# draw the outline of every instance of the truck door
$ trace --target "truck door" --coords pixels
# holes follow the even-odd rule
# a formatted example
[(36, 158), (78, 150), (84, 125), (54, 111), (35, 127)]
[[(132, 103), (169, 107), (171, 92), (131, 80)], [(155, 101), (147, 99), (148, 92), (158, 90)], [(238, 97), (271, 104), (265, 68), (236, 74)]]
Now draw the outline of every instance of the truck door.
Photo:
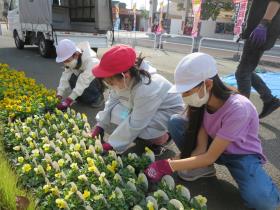
[(9, 7), (8, 16), (7, 15), (8, 21), (9, 29), (12, 33), (15, 29), (17, 31), (20, 36), (22, 35), (21, 31), (19, 31), (20, 27), (19, 9), (19, 0), (11, 0)]

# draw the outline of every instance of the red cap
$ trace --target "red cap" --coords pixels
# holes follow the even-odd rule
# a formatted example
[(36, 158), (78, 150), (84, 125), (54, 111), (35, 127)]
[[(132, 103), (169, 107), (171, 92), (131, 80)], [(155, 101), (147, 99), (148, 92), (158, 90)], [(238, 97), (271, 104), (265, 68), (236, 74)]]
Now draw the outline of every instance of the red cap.
[(134, 66), (136, 59), (136, 53), (134, 49), (126, 45), (116, 45), (107, 51), (102, 57), (99, 64), (95, 66), (92, 70), (93, 75), (97, 78), (103, 78), (110, 77), (117, 74), (124, 72), (128, 70), (133, 66)]

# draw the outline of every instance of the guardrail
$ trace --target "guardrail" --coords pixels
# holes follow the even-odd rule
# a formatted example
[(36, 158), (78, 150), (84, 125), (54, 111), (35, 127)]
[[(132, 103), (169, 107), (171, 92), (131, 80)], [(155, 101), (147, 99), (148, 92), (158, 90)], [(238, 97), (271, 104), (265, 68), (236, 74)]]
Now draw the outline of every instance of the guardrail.
[(232, 40), (222, 39), (212, 38), (206, 37), (202, 37), (199, 42), (198, 49), (199, 52), (201, 49), (202, 42), (205, 40), (215, 41), (226, 42), (236, 44), (244, 44), (244, 41), (241, 41), (237, 43), (236, 41)]
[(195, 51), (194, 50), (194, 48), (195, 38), (191, 36), (182, 35), (174, 34), (169, 34), (165, 33), (160, 35), (159, 46), (161, 46), (163, 41), (162, 40), (163, 37), (170, 38), (182, 38), (191, 39), (192, 41), (192, 45), (191, 52)]
[(156, 33), (150, 32), (149, 32), (145, 34), (149, 36), (152, 35), (153, 37), (153, 42), (154, 40), (153, 44), (153, 48), (155, 51), (156, 47)]

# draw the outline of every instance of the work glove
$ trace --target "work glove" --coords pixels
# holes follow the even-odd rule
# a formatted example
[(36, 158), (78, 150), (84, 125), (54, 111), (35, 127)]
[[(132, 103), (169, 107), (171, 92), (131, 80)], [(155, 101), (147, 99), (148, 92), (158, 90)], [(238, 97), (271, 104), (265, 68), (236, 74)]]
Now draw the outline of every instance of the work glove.
[(57, 105), (57, 109), (61, 110), (65, 110), (72, 105), (73, 101), (71, 98), (67, 97), (66, 99), (61, 102), (61, 103)]
[(92, 138), (98, 138), (99, 135), (100, 137), (102, 142), (104, 135), (104, 129), (103, 128), (99, 126), (95, 126), (95, 128), (93, 129), (91, 134)]
[(102, 146), (104, 151), (109, 152), (107, 151), (113, 150), (113, 147), (108, 143), (103, 143)]
[(171, 175), (173, 172), (172, 168), (171, 168), (168, 160), (159, 160), (150, 164), (148, 168), (144, 171), (147, 176), (152, 182), (156, 182), (160, 181), (163, 176), (166, 175)]
[(264, 20), (253, 30), (253, 31), (250, 36), (250, 41), (255, 45), (258, 47), (260, 47), (264, 45), (266, 41), (267, 36), (268, 24), (269, 24), (268, 21)]

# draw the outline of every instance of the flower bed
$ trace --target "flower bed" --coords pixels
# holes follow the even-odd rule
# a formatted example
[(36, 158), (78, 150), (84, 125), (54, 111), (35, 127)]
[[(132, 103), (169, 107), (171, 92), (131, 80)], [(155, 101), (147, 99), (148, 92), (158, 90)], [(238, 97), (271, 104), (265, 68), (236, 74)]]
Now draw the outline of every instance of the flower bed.
[(25, 77), (24, 72), (20, 72), (15, 70), (10, 69), (8, 65), (0, 63), (0, 118), (3, 122), (9, 118), (7, 117), (14, 118), (18, 118), (16, 117), (24, 118), (31, 115), (37, 114), (41, 114), (48, 110), (53, 110), (58, 102), (56, 98), (56, 94), (54, 90), (51, 91), (47, 89), (42, 85), (36, 84), (35, 80), (30, 78)]
[[(38, 209), (88, 209), (100, 210), (106, 209), (115, 210), (120, 209), (149, 210), (166, 209), (170, 210), (177, 209), (206, 209), (206, 198), (199, 196), (191, 198), (189, 190), (180, 184), (176, 186), (172, 176), (165, 176), (159, 184), (149, 184), (143, 171), (155, 158), (153, 152), (146, 147), (146, 153), (140, 157), (133, 153), (126, 156), (118, 156), (114, 151), (104, 154), (100, 140), (90, 138), (90, 127), (86, 116), (69, 109), (64, 113), (56, 109), (51, 113), (45, 113), (47, 105), (37, 106), (33, 112), (26, 112), (21, 110), (17, 112), (12, 109), (8, 109), (3, 100), (9, 100), (9, 95), (13, 100), (17, 100), (8, 91), (13, 90), (15, 95), (24, 96), (23, 92), (13, 89), (8, 81), (11, 77), (12, 84), (25, 84), (26, 78), (17, 83), (15, 76), (17, 73), (12, 71), (12, 76), (10, 77), (7, 68), (2, 65), (1, 70), (7, 75), (3, 77), (5, 86), (0, 103), (5, 111), (1, 112), (2, 116), (9, 116), (14, 120), (5, 120), (3, 132), (3, 144), (9, 161), (18, 175), (19, 184), (29, 190), (37, 201)], [(46, 96), (40, 94), (38, 98), (30, 98), (30, 104), (50, 104), (49, 108), (53, 108), (56, 102), (53, 98), (49, 102)], [(51, 93), (41, 87), (49, 97), (53, 97)], [(22, 100), (18, 106), (26, 103)], [(29, 86), (22, 89), (28, 90)]]

